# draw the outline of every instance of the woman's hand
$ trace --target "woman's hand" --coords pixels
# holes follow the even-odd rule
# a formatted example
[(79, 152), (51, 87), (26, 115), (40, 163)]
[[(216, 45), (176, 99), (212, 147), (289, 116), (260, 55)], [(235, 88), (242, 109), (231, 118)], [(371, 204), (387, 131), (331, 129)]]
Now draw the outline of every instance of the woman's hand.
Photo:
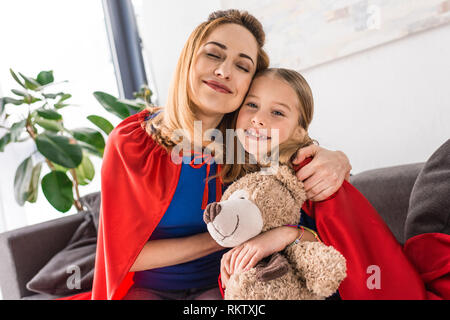
[(299, 150), (296, 157), (292, 162), (294, 164), (299, 164), (308, 157), (313, 157), (312, 161), (300, 169), (296, 174), (299, 180), (301, 180), (304, 184), (306, 193), (309, 199), (313, 201), (319, 201), (324, 200), (336, 192), (341, 186), (344, 179), (348, 180), (350, 175), (351, 166), (347, 157), (342, 151), (333, 151), (322, 148), (316, 145), (311, 145)]
[(230, 250), (222, 256), (221, 265), (221, 279), (223, 287), (225, 288), (229, 278), (234, 272), (241, 272), (253, 268), (262, 259), (276, 252), (283, 250), (286, 246), (294, 241), (299, 235), (299, 230), (292, 227), (286, 227), (282, 226), (265, 232)]

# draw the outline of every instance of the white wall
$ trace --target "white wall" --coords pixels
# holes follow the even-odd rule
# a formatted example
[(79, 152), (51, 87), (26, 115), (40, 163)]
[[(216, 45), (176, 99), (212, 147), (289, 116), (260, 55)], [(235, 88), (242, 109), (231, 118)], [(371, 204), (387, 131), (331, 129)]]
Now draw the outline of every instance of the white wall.
[(315, 117), (310, 131), (321, 143), (334, 149), (341, 149), (349, 156), (355, 172), (368, 169), (399, 164), (425, 161), (443, 142), (450, 138), (450, 59), (450, 41), (441, 41), (450, 38), (450, 24), (393, 42), (308, 70), (303, 73), (313, 89), (316, 104)]
[[(448, 125), (450, 118), (450, 41), (442, 41), (450, 38), (450, 25), (446, 25), (371, 49), (304, 71), (304, 75), (312, 87), (315, 98), (315, 117), (309, 133), (327, 148), (343, 150), (350, 159), (354, 173), (373, 168), (425, 161), (437, 147), (450, 138), (450, 130)], [(168, 87), (181, 49), (188, 36), (198, 23), (206, 19), (209, 13), (220, 8), (220, 1), (144, 1), (144, 26), (141, 31), (147, 52), (151, 53), (147, 58), (153, 73), (158, 93), (160, 106), (165, 103)]]

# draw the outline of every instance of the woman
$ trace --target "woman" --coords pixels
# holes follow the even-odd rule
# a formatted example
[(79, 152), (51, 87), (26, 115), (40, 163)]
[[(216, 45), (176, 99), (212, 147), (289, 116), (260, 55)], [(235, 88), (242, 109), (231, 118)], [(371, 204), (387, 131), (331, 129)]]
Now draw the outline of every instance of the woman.
[[(171, 158), (171, 153), (178, 141), (174, 136), (175, 131), (183, 129), (190, 138), (194, 136), (194, 121), (201, 121), (203, 133), (210, 129), (217, 128), (223, 132), (230, 127), (233, 114), (243, 101), (255, 73), (268, 67), (268, 58), (263, 49), (264, 33), (260, 23), (252, 15), (234, 10), (214, 12), (206, 22), (199, 25), (190, 36), (181, 54), (169, 94), (168, 102), (163, 111), (141, 113), (130, 117), (117, 126), (110, 136), (105, 151), (102, 169), (102, 204), (92, 299), (211, 299), (220, 298), (217, 280), (223, 248), (210, 237), (202, 220), (202, 212), (207, 203), (220, 199), (222, 186), (217, 178), (204, 183), (205, 178), (214, 176), (221, 167), (200, 156), (200, 164), (196, 163), (197, 155), (189, 156), (186, 162), (175, 164)], [(333, 152), (312, 145), (298, 153), (299, 158), (314, 156), (312, 163), (299, 172), (298, 177), (304, 181), (309, 198), (313, 200), (325, 199), (338, 189), (351, 168), (343, 152)], [(202, 133), (200, 145), (204, 146), (211, 141), (204, 141)]]

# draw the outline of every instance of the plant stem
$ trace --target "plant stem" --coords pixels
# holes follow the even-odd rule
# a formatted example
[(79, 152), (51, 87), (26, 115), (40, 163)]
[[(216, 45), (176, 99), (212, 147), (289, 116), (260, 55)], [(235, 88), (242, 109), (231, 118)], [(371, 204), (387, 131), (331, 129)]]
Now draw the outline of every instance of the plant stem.
[(76, 199), (74, 199), (74, 204), (78, 212), (79, 211), (83, 211), (83, 207), (80, 200), (79, 186), (77, 176), (75, 169), (70, 169), (70, 172), (74, 180), (74, 186), (76, 195)]

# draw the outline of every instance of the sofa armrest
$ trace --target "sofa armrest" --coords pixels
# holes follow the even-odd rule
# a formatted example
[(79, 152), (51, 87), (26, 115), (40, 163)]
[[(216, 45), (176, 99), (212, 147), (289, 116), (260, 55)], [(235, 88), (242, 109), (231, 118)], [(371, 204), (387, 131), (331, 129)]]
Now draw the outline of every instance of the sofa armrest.
[(26, 285), (49, 260), (66, 246), (76, 229), (84, 219), (85, 212), (82, 212), (61, 218), (13, 230), (0, 234), (0, 286), (2, 291), (3, 299), (19, 299), (36, 293), (27, 290)]
[(397, 240), (402, 244), (404, 243), (404, 230), (405, 222), (408, 211), (409, 203), (411, 192), (418, 175), (423, 167), (425, 163), (414, 163), (405, 165), (395, 166), (365, 171), (357, 174), (350, 178), (350, 182), (365, 196), (387, 224)]

